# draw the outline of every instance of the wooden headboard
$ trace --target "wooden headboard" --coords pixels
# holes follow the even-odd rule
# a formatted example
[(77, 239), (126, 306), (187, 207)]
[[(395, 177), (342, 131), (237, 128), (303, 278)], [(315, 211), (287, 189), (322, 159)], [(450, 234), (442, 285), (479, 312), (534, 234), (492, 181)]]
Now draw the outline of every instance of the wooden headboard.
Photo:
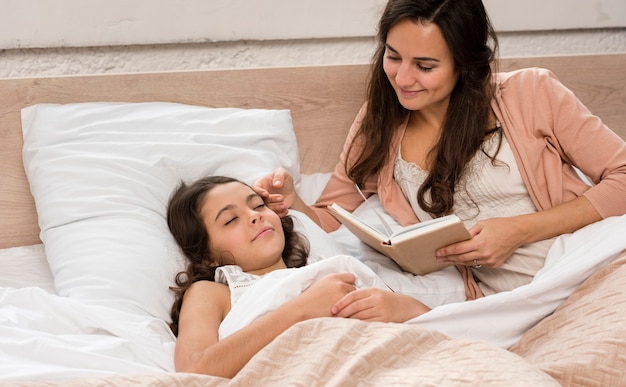
[[(21, 155), (22, 142), (20, 118), (20, 111), (23, 107), (40, 103), (65, 103), (99, 101), (126, 101), (131, 102), (164, 101), (218, 107), (290, 109), (299, 145), (302, 173), (330, 172), (336, 163), (348, 129), (364, 98), (365, 84), (368, 69), (367, 65), (338, 65), (331, 66), (194, 71), (107, 75), (0, 79), (0, 248), (39, 243), (39, 231), (34, 204), (24, 172)], [(550, 69), (596, 114), (600, 116), (611, 128), (626, 139), (626, 54), (616, 54), (502, 59), (499, 64), (500, 71), (526, 67), (542, 67)]]

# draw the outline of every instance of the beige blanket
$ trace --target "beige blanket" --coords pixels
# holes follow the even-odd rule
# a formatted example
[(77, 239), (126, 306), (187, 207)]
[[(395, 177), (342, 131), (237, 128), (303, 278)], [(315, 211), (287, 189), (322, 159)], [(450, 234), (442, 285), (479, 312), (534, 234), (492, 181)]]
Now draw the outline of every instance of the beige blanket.
[(483, 343), (449, 339), (440, 333), (429, 331), (414, 325), (367, 323), (359, 321), (327, 318), (307, 321), (296, 325), (280, 336), (252, 359), (240, 373), (232, 380), (188, 374), (171, 374), (79, 380), (72, 384), (65, 381), (58, 385), (88, 385), (105, 386), (139, 383), (153, 386), (198, 385), (284, 386), (292, 383), (303, 386), (388, 385), (478, 385), (509, 386), (517, 383), (536, 386), (557, 385), (555, 381), (519, 356)]
[(521, 356), (566, 386), (626, 386), (626, 252), (624, 252), (615, 261), (599, 270), (579, 287), (553, 314), (542, 321), (529, 331), (514, 345), (509, 350)]
[(10, 384), (29, 386), (102, 386), (125, 385), (176, 386), (250, 386), (296, 385), (307, 386), (384, 385), (414, 385), (547, 386), (551, 385), (584, 386), (626, 386), (626, 253), (593, 275), (554, 313), (524, 335), (521, 340), (508, 350), (500, 349), (483, 342), (455, 339), (416, 325), (374, 323), (330, 318), (307, 321), (293, 326), (255, 356), (237, 376), (231, 380), (201, 375), (168, 373), (145, 375), (117, 375), (109, 377), (80, 379), (58, 382)]

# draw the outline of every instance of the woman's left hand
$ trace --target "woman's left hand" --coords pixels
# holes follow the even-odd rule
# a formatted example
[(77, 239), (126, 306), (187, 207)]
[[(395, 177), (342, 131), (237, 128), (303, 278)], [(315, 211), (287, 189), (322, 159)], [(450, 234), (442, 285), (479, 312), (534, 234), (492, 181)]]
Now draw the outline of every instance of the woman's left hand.
[(468, 266), (483, 266), (495, 268), (500, 267), (517, 248), (523, 244), (526, 237), (521, 226), (520, 228), (514, 218), (492, 218), (480, 221), (469, 230), (472, 238), (469, 240), (453, 244), (440, 249), (436, 253), (438, 259), (446, 262)]

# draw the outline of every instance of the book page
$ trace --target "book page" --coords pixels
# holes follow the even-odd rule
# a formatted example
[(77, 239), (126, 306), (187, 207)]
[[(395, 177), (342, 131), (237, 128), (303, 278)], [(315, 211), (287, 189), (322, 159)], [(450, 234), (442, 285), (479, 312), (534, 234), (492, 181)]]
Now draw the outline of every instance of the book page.
[(388, 243), (389, 237), (385, 233), (366, 223), (361, 219), (357, 217), (337, 204), (335, 203), (327, 207), (334, 213), (338, 220), (354, 233), (358, 236), (353, 229), (356, 227), (361, 229), (361, 233), (364, 232), (368, 234), (379, 242), (382, 243)]
[(389, 239), (392, 240), (399, 240), (406, 239), (403, 237), (410, 237), (421, 233), (421, 231), (428, 232), (438, 229), (442, 228), (452, 223), (460, 222), (460, 219), (455, 215), (453, 214), (442, 217), (429, 220), (405, 227), (393, 233)]

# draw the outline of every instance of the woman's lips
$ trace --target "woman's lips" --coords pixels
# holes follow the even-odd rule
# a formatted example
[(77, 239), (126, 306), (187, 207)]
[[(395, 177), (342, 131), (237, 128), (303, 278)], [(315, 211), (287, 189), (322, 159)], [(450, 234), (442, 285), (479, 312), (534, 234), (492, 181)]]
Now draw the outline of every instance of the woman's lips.
[(400, 94), (405, 97), (409, 98), (414, 97), (424, 91), (425, 90), (419, 90), (415, 91), (399, 88)]

